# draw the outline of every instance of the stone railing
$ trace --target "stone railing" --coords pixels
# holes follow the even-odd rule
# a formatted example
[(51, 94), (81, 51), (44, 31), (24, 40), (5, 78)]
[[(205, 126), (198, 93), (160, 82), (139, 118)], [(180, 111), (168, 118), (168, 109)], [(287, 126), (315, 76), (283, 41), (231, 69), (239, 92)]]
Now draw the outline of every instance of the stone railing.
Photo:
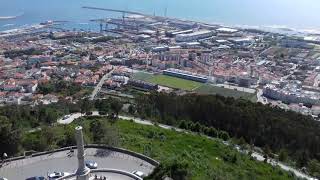
[[(89, 144), (84, 146), (86, 147), (84, 148), (91, 148), (102, 149), (125, 154), (135, 157), (149, 163), (150, 164), (154, 166), (159, 166), (160, 163), (157, 161), (149, 157), (142, 154), (138, 153), (128, 150), (120, 148), (97, 144)], [(76, 146), (68, 146), (70, 147), (66, 147), (50, 151), (49, 151), (34, 153), (32, 155), (28, 156), (22, 156), (11, 158), (9, 158), (3, 161), (4, 162), (8, 162), (29, 158), (45, 155), (51, 154), (63, 151), (67, 151), (72, 149), (76, 149)]]
[(89, 145), (85, 145), (85, 148), (92, 148), (103, 149), (108, 150), (125, 154), (141, 159), (145, 161), (154, 166), (158, 166), (160, 163), (157, 161), (149, 157), (142, 154), (138, 153), (128, 150), (120, 148), (112, 147), (104, 145), (95, 144), (91, 144)]
[[(135, 180), (143, 180), (143, 179), (137, 176), (136, 175), (129, 172), (117, 169), (113, 169), (103, 168), (102, 169), (98, 169), (90, 170), (90, 176), (93, 177), (94, 177), (94, 173), (110, 173), (119, 174), (130, 177), (131, 178)], [(73, 178), (77, 176), (75, 173), (69, 175), (56, 179), (57, 180), (62, 180), (75, 179)]]
[(121, 174), (127, 176), (136, 180), (141, 180), (143, 179), (129, 172), (121, 170), (115, 169), (94, 169), (96, 170), (91, 170), (91, 173), (102, 173), (100, 172), (104, 173), (102, 172), (107, 173), (112, 173)]

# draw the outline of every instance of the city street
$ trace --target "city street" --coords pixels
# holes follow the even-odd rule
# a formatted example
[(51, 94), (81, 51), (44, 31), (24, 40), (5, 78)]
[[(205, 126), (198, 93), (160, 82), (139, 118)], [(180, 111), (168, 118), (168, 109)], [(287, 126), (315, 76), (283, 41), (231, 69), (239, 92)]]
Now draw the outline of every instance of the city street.
[(100, 80), (99, 82), (94, 89), (91, 95), (90, 96), (90, 100), (93, 100), (100, 91), (105, 81), (109, 78), (112, 73), (113, 73), (114, 69), (112, 70), (108, 73), (103, 76)]

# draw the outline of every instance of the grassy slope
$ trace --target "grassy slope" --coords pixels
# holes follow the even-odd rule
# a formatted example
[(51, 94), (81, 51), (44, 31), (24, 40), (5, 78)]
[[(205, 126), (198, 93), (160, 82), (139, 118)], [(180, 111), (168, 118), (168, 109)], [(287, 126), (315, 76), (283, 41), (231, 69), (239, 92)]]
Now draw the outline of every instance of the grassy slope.
[[(140, 125), (132, 122), (124, 121), (119, 121), (115, 124), (119, 127), (122, 147), (138, 152), (143, 153), (161, 162), (165, 161), (171, 158), (179, 158), (190, 163), (190, 172), (191, 170), (193, 176), (192, 179), (197, 179), (201, 180), (206, 179), (212, 179), (213, 175), (219, 179), (267, 179), (294, 179), (285, 172), (284, 172), (267, 164), (250, 159), (247, 155), (243, 155), (241, 154), (217, 140), (210, 140), (205, 137), (182, 133), (180, 133), (170, 130), (165, 130), (160, 127)], [(228, 155), (233, 156), (236, 154), (238, 160), (234, 163), (223, 159)]]
[[(107, 140), (112, 139), (120, 142), (119, 146), (137, 152), (142, 153), (161, 162), (165, 162), (171, 159), (176, 159), (189, 163), (189, 170), (192, 175), (192, 179), (199, 180), (213, 179), (230, 180), (245, 180), (249, 179), (262, 180), (278, 180), (295, 179), (286, 172), (285, 172), (268, 164), (251, 159), (248, 155), (241, 154), (232, 148), (223, 144), (219, 139), (209, 139), (202, 136), (176, 132), (172, 130), (167, 130), (154, 126), (137, 124), (129, 121), (118, 121), (113, 125), (118, 128), (113, 128), (107, 121), (102, 118), (101, 121), (113, 129), (109, 129), (105, 132), (110, 135)], [(60, 126), (50, 127), (51, 131), (45, 130), (44, 134), (51, 137), (55, 141), (50, 145), (49, 149), (58, 148), (57, 142), (64, 142), (68, 133), (72, 139), (74, 131), (74, 127), (78, 124), (82, 125), (85, 130), (84, 136), (87, 143), (92, 143), (92, 133), (89, 129), (89, 125), (92, 120), (81, 120), (66, 126)], [(32, 149), (31, 145), (33, 140), (43, 137), (39, 131), (32, 133), (28, 133), (25, 137), (24, 141), (26, 149)], [(118, 135), (110, 133), (113, 130), (119, 133), (120, 140), (114, 137)], [(236, 155), (236, 161), (233, 160)], [(46, 139), (41, 139), (45, 141)]]

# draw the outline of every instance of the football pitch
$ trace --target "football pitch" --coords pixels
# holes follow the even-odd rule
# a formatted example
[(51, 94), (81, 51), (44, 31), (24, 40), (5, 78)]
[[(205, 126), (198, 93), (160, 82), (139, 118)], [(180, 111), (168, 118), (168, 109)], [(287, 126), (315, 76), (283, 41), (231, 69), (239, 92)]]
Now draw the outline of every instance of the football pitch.
[(194, 90), (198, 88), (204, 84), (199, 82), (188, 80), (183, 79), (169, 76), (165, 75), (157, 75), (147, 80), (149, 82), (172, 88), (185, 90), (190, 91)]
[(255, 102), (257, 101), (256, 93), (251, 93), (235, 90), (237, 89), (231, 89), (220, 87), (215, 86), (207, 84), (196, 89), (195, 92), (199, 94), (209, 94), (216, 95), (216, 94), (221, 96), (230, 97), (237, 98), (235, 99), (241, 98), (249, 100)]
[(256, 102), (256, 94), (254, 93), (249, 93), (240, 91), (233, 89), (229, 89), (221, 87), (214, 86), (212, 85), (184, 79), (179, 78), (165, 75), (155, 75), (147, 73), (141, 72), (134, 74), (134, 78), (137, 79), (148, 82), (176, 89), (180, 89), (188, 91), (194, 91), (195, 93), (202, 94), (206, 94), (219, 95), (227, 97), (240, 98), (246, 99), (251, 101)]

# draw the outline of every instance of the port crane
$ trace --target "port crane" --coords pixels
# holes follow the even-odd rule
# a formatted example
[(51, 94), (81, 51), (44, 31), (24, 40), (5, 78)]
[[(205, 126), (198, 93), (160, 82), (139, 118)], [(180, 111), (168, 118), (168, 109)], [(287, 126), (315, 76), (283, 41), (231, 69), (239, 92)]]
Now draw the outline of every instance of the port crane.
[[(102, 11), (106, 11), (113, 12), (122, 13), (122, 21), (121, 23), (119, 22), (114, 23), (109, 20), (104, 19), (92, 20), (95, 21), (100, 22), (100, 29), (102, 32), (103, 24), (103, 23), (107, 23), (117, 25), (118, 27), (120, 26), (127, 27), (131, 27), (132, 29), (132, 25), (126, 23), (125, 20), (125, 19), (129, 17), (126, 17), (126, 14), (136, 15), (145, 17), (149, 17), (155, 19), (159, 21), (163, 21), (163, 22), (167, 20), (168, 18), (166, 17), (151, 15), (138, 12), (125, 10), (122, 10), (107, 8), (94, 7), (86, 6), (81, 7), (84, 9), (97, 10)], [(136, 29), (139, 27), (135, 27)], [(107, 25), (106, 26), (107, 28)]]
[(133, 25), (128, 24), (127, 25), (125, 20), (126, 18), (126, 14), (127, 14), (137, 15), (146, 17), (150, 16), (142, 13), (130, 11), (122, 10), (121, 10), (106, 8), (93, 7), (85, 6), (81, 7), (85, 9), (97, 10), (113, 12), (122, 13), (122, 22), (114, 22), (109, 19), (103, 19), (91, 20), (93, 21), (100, 22), (100, 30), (102, 33), (103, 29), (103, 23), (105, 23), (105, 30), (107, 30), (109, 24), (117, 25), (119, 28), (120, 26), (124, 27), (138, 29), (138, 27), (133, 27)]
[(147, 17), (155, 18), (159, 20), (164, 20), (168, 18), (164, 17), (152, 15), (142, 13), (133, 11), (121, 10), (114, 9), (108, 8), (91, 7), (89, 6), (83, 6), (82, 8), (86, 9), (97, 10), (105, 11), (114, 12), (122, 13), (124, 18), (125, 13), (126, 14), (129, 14), (142, 16)]

